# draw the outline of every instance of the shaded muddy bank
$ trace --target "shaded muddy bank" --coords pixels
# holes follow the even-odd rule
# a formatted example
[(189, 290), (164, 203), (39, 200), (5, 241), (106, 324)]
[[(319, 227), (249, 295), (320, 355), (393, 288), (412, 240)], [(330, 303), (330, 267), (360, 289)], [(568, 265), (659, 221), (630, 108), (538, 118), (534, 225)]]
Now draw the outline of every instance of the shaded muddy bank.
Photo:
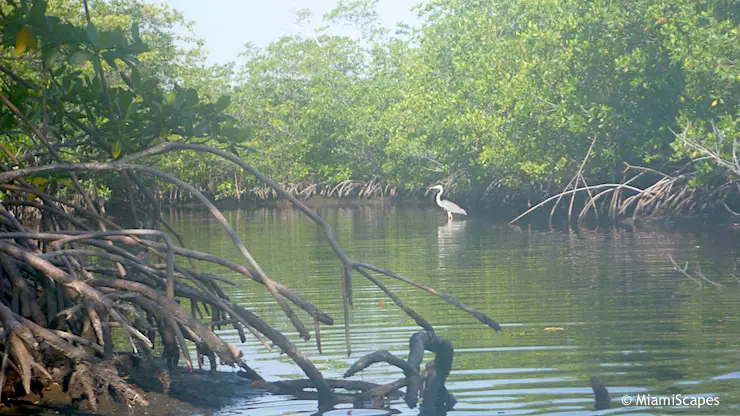
[[(233, 372), (212, 372), (194, 369), (191, 373), (184, 366), (169, 371), (170, 383), (168, 392), (164, 392), (161, 384), (150, 368), (131, 368), (125, 371), (130, 374), (127, 380), (133, 388), (149, 402), (149, 406), (138, 406), (133, 410), (133, 414), (163, 416), (195, 415), (193, 414), (208, 415), (221, 408), (237, 401), (266, 394), (266, 390), (251, 388), (251, 381), (240, 376)], [(132, 414), (124, 403), (108, 400), (100, 400), (98, 412), (93, 412), (87, 401), (72, 397), (69, 393), (64, 391), (64, 386), (57, 383), (50, 386), (7, 402), (0, 409), (0, 414), (7, 415), (93, 415), (128, 416)]]
[[(620, 183), (577, 186), (571, 184), (562, 191), (549, 194), (526, 195), (512, 190), (498, 189), (494, 191), (469, 188), (445, 187), (445, 198), (463, 207), (471, 216), (495, 218), (501, 220), (512, 221), (518, 225), (544, 223), (558, 228), (561, 223), (567, 228), (591, 227), (607, 225), (629, 226), (638, 221), (647, 222), (657, 222), (718, 220), (732, 224), (740, 219), (737, 206), (740, 200), (727, 193), (718, 196), (709, 189), (691, 189), (678, 178), (664, 179), (657, 182), (646, 181), (635, 186)], [(293, 195), (311, 209), (336, 208), (353, 208), (383, 205), (404, 207), (437, 208), (433, 196), (424, 194), (425, 187), (412, 190), (400, 190), (392, 194), (363, 194), (359, 192), (351, 192), (341, 195), (335, 194), (305, 193), (298, 188)], [(287, 200), (273, 198), (267, 195), (250, 195), (239, 198), (231, 197), (217, 199), (210, 195), (211, 201), (222, 210), (256, 209), (263, 208), (289, 208), (293, 205)], [(163, 205), (171, 209), (201, 209), (199, 203), (164, 199)], [(111, 203), (111, 206), (124, 206), (128, 203)]]

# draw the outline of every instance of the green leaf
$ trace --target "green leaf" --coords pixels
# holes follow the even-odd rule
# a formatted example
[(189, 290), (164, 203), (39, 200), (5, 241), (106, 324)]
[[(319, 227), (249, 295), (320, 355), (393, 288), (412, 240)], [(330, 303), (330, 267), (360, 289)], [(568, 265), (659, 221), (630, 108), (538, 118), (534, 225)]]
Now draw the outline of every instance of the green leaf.
[(217, 111), (222, 111), (228, 107), (231, 103), (231, 97), (227, 95), (225, 95), (220, 97), (217, 101), (216, 105)]
[(198, 95), (196, 90), (192, 88), (188, 88), (185, 92), (185, 98), (184, 102), (188, 105), (194, 105), (198, 103)]
[(122, 150), (121, 140), (118, 140), (113, 143), (111, 150), (111, 153), (114, 159), (117, 159), (120, 154)]
[(119, 110), (120, 115), (125, 118), (134, 99), (134, 94), (128, 90), (122, 89), (118, 91), (116, 99)]
[(44, 59), (47, 67), (50, 68), (54, 66), (58, 62), (62, 56), (58, 47), (54, 47), (45, 51), (44, 52)]
[(137, 88), (137, 89), (141, 87), (141, 75), (137, 68), (132, 68), (130, 76), (131, 81), (135, 88)]
[(39, 176), (35, 176), (27, 180), (29, 183), (37, 187), (38, 187), (42, 186), (48, 182), (48, 178), (43, 177)]
[(4, 129), (9, 130), (14, 127), (16, 122), (15, 123), (16, 118), (11, 116), (9, 113), (4, 116), (0, 118), (0, 126)]
[(135, 43), (126, 47), (126, 51), (130, 53), (131, 54), (139, 54), (144, 53), (149, 51), (149, 47), (145, 44), (140, 41), (140, 40)]
[(135, 57), (132, 55), (128, 54), (121, 57), (119, 58), (132, 65), (140, 65), (140, 61)]
[(196, 126), (193, 133), (195, 137), (200, 137), (204, 135), (208, 129), (208, 124), (206, 121), (202, 121), (197, 125)]
[(138, 23), (134, 22), (131, 27), (131, 33), (134, 40), (138, 43), (140, 42), (140, 34), (139, 27)]
[(102, 30), (99, 34), (99, 46), (100, 50), (104, 50), (115, 47), (116, 48), (120, 48), (124, 46), (124, 36), (121, 30), (116, 28), (111, 31)]
[(44, 16), (46, 12), (47, 8), (47, 0), (35, 0), (32, 2), (30, 14), (32, 18), (40, 18)]
[(89, 22), (86, 28), (86, 34), (87, 38), (90, 42), (96, 49), (99, 48), (99, 38), (98, 33), (96, 28), (93, 24), (92, 22)]
[(77, 50), (68, 58), (69, 64), (74, 66), (83, 64), (93, 59), (93, 55), (89, 52), (84, 50)]
[(137, 113), (139, 105), (138, 102), (133, 102), (128, 108), (125, 115), (124, 116), (124, 120), (129, 120), (131, 116)]
[(22, 27), (19, 23), (9, 23), (3, 28), (2, 35), (2, 45), (8, 47), (14, 47), (16, 43), (17, 35)]
[(67, 178), (61, 178), (57, 180), (59, 181), (58, 182), (63, 184), (69, 188), (73, 188), (73, 184), (71, 180)]
[(107, 51), (102, 53), (102, 55), (105, 60), (113, 69), (117, 71), (118, 67), (115, 61), (116, 56), (116, 52), (112, 51)]
[[(103, 73), (102, 65), (100, 60), (98, 56), (97, 55), (93, 55), (92, 59), (93, 65), (98, 75)], [(96, 80), (98, 80), (98, 77), (96, 77)], [(95, 88), (96, 90), (99, 88)]]

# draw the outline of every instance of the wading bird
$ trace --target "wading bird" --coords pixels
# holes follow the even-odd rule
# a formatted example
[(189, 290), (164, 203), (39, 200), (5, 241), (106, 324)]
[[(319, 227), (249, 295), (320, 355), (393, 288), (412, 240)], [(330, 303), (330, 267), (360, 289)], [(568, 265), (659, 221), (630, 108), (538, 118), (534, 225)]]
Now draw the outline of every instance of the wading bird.
[(445, 189), (440, 185), (436, 185), (428, 188), (427, 193), (432, 190), (436, 190), (440, 191), (436, 195), (436, 202), (440, 207), (446, 211), (448, 218), (448, 222), (452, 222), (453, 218), (452, 214), (467, 215), (466, 211), (454, 203), (450, 201), (440, 199)]

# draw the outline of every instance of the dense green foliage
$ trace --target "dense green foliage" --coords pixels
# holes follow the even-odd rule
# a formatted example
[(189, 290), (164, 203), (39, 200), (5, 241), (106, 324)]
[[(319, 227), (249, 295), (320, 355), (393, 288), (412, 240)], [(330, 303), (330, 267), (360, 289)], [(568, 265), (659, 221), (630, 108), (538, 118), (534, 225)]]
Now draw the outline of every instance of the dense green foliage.
[[(325, 26), (310, 34), (286, 36), (265, 48), (247, 47), (245, 65), (206, 66), (202, 45), (195, 40), (186, 54), (177, 49), (173, 26), (185, 24), (181, 15), (137, 0), (93, 1), (93, 21), (100, 33), (97, 45), (82, 33), (76, 34), (86, 45), (83, 52), (62, 47), (42, 32), (41, 54), (47, 62), (57, 49), (68, 61), (50, 81), (62, 84), (59, 93), (49, 90), (48, 97), (93, 106), (68, 111), (101, 131), (82, 142), (106, 154), (119, 139), (124, 152), (137, 150), (163, 135), (174, 141), (189, 138), (218, 143), (248, 157), (255, 166), (282, 181), (292, 183), (337, 183), (348, 179), (394, 183), (410, 189), (444, 179), (480, 194), (484, 189), (536, 197), (561, 189), (573, 175), (595, 136), (595, 154), (583, 173), (592, 182), (620, 180), (625, 162), (669, 171), (693, 158), (674, 134), (688, 128), (689, 135), (711, 146), (721, 132), (723, 151), (730, 158), (740, 119), (740, 10), (735, 1), (647, 1), (506, 0), (497, 2), (464, 0), (433, 0), (419, 6), (419, 27), (381, 28), (371, 0), (343, 1), (324, 18)], [(219, 197), (251, 189), (238, 169), (209, 156), (184, 154), (163, 158), (160, 165)], [(24, 19), (41, 33), (43, 24), (33, 23), (36, 2), (32, 2), (30, 16), (14, 17), (10, 6), (4, 7), (3, 54), (9, 57)], [(38, 110), (39, 96), (11, 81), (2, 86), (25, 111)], [(79, 2), (52, 1), (54, 13), (84, 23)], [(711, 184), (726, 174), (702, 162), (694, 185)], [(110, 99), (116, 111), (112, 112), (99, 85), (100, 65), (111, 73)], [(353, 25), (360, 35), (355, 38), (328, 35), (329, 26)], [(16, 73), (38, 80), (40, 64), (14, 63)], [(72, 139), (80, 134), (67, 124), (56, 135)], [(136, 22), (149, 49), (143, 49), (130, 25)], [(257, 154), (232, 146), (246, 138)], [(7, 130), (12, 118), (2, 109)], [(135, 114), (155, 115), (148, 122)], [(80, 84), (90, 96), (80, 96)]]
[[(566, 0), (482, 2), (478, 1), (429, 1), (419, 10), (421, 26), (392, 35), (378, 27), (372, 1), (344, 2), (326, 17), (327, 24), (349, 23), (361, 29), (361, 39), (326, 36), (285, 37), (264, 50), (252, 51), (234, 93), (237, 104), (234, 115), (249, 127), (266, 168), (285, 181), (379, 180), (413, 186), (451, 178), (472, 188), (503, 186), (506, 192), (540, 195), (560, 189), (576, 171), (594, 136), (597, 140), (595, 156), (585, 170), (591, 182), (619, 180), (625, 163), (668, 170), (691, 157), (673, 134), (691, 126), (690, 134), (702, 140), (712, 140), (711, 123), (728, 138), (736, 137), (740, 106), (740, 68), (735, 64), (740, 54), (740, 9), (730, 1), (637, 1), (585, 2)], [(717, 175), (708, 166), (700, 180), (708, 181)]]
[[(68, 0), (48, 2), (38, 1), (9, 2), (0, 8), (2, 39), (0, 69), (3, 74), (0, 92), (15, 108), (4, 103), (0, 107), (1, 142), (4, 148), (3, 167), (24, 166), (61, 160), (49, 152), (48, 145), (56, 149), (66, 162), (105, 161), (145, 149), (162, 140), (207, 139), (233, 148), (245, 136), (234, 118), (223, 113), (231, 102), (231, 97), (201, 93), (182, 84), (181, 78), (187, 80), (198, 76), (203, 55), (197, 46), (183, 55), (175, 46), (177, 39), (168, 29), (182, 20), (179, 14), (134, 0), (106, 2), (90, 2), (90, 20), (86, 19), (85, 2)], [(54, 182), (42, 177), (37, 182), (48, 186)], [(41, 137), (33, 131), (31, 125), (40, 127)], [(107, 191), (105, 185), (97, 191)]]

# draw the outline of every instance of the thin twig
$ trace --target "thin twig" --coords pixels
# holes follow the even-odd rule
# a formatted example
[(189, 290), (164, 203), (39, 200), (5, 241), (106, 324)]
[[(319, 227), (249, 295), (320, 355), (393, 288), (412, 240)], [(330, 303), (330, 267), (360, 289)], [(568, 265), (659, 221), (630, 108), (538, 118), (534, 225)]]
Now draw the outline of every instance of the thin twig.
[(675, 270), (682, 274), (691, 280), (695, 283), (701, 288), (703, 286), (701, 281), (696, 279), (690, 275), (687, 271), (688, 265), (688, 263), (685, 264), (683, 268), (679, 267), (678, 265), (670, 254), (669, 253), (669, 258)]

